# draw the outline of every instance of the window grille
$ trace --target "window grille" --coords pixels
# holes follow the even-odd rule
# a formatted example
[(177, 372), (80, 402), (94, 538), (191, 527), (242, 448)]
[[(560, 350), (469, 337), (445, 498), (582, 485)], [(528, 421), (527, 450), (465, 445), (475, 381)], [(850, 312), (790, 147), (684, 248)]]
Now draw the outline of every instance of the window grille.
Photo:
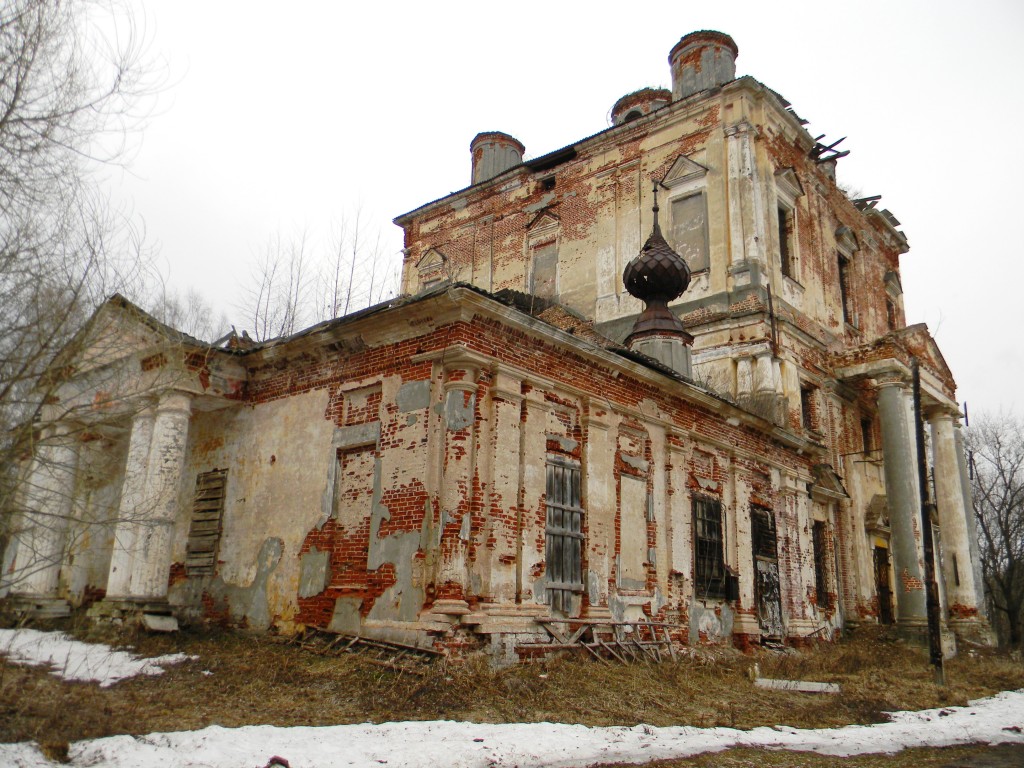
[(549, 459), (546, 468), (546, 557), (547, 590), (550, 606), (555, 609), (566, 612), (570, 610), (573, 594), (583, 591), (582, 554), (583, 543), (580, 469), (578, 465), (565, 461)]
[(694, 577), (696, 593), (698, 598), (725, 597), (725, 572), (722, 533), (722, 515), (721, 502), (715, 499), (693, 498), (694, 520), (695, 566)]

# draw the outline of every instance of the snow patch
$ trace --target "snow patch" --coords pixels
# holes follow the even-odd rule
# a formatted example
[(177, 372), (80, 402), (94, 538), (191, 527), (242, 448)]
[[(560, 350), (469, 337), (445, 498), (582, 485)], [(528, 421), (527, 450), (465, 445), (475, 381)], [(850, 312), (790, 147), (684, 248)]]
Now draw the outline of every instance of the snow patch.
[(125, 651), (115, 650), (104, 644), (86, 643), (75, 640), (61, 632), (45, 632), (29, 629), (0, 629), (0, 655), (4, 655), (12, 663), (31, 666), (49, 666), (51, 673), (65, 680), (95, 682), (102, 687), (108, 687), (122, 680), (139, 675), (158, 675), (164, 672), (163, 666), (199, 658), (179, 653), (150, 658), (141, 658)]

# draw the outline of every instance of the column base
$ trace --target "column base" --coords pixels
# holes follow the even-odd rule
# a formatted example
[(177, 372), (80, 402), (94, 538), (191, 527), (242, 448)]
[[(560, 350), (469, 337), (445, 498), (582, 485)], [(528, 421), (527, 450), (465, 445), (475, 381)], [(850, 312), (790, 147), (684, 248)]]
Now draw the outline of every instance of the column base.
[[(909, 644), (926, 650), (930, 649), (929, 630), (927, 619), (901, 619), (894, 626), (897, 636)], [(944, 659), (955, 657), (957, 650), (957, 640), (955, 635), (947, 624), (943, 623), (940, 626), (940, 641)]]
[(92, 605), (86, 615), (96, 623), (108, 623), (117, 626), (127, 626), (142, 627), (152, 631), (171, 632), (179, 630), (178, 623), (167, 600), (158, 598), (107, 598)]
[(50, 619), (67, 617), (72, 612), (69, 603), (62, 598), (24, 595), (12, 595), (9, 599), (9, 605), (16, 614), (39, 619)]
[(995, 633), (987, 621), (979, 617), (971, 617), (960, 619), (949, 619), (949, 627), (958, 639), (970, 644), (986, 646), (995, 646), (997, 642)]

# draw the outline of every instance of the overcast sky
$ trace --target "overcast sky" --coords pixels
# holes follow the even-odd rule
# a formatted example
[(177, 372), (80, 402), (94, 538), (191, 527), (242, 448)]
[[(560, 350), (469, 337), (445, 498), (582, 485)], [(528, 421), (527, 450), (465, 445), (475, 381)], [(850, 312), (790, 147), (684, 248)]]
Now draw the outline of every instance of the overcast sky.
[(705, 27), (729, 33), (738, 45), (737, 74), (750, 74), (787, 97), (814, 136), (848, 137), (842, 146), (852, 153), (838, 164), (839, 181), (881, 199), (901, 222), (912, 248), (901, 260), (908, 322), (928, 322), (972, 411), (1024, 408), (1024, 353), (1018, 307), (1024, 304), (1024, 256), (1020, 236), (1024, 158), (1018, 139), (1024, 120), (1024, 3), (1013, 0), (827, 3), (789, 2), (501, 3), (379, 3), (135, 0), (152, 52), (166, 62), (168, 85), (143, 134), (129, 173), (108, 171), (114, 196), (131, 204), (177, 287), (195, 286), (241, 330), (248, 321), (236, 308), (256, 257), (275, 233), (289, 238), (305, 230), (315, 242), (358, 207), (392, 257), (403, 245), (393, 217), (469, 184), (469, 142), (479, 130), (501, 130), (519, 138), (534, 157), (604, 129), (614, 100), (643, 86), (670, 86), (667, 53), (683, 34)]

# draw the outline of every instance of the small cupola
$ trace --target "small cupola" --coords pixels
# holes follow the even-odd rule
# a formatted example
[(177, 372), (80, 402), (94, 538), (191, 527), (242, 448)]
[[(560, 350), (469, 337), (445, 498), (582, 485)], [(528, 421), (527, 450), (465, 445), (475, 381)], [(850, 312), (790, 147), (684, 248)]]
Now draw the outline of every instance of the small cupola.
[(629, 93), (616, 101), (611, 110), (610, 116), (612, 124), (616, 126), (641, 118), (671, 103), (672, 99), (672, 92), (666, 89), (654, 88), (643, 88), (643, 89)]
[(664, 238), (658, 220), (657, 185), (655, 183), (652, 232), (638, 255), (628, 263), (623, 272), (624, 286), (631, 295), (646, 303), (625, 343), (629, 349), (646, 354), (686, 377), (691, 375), (691, 346), (694, 339), (684, 328), (680, 320), (668, 307), (668, 303), (681, 296), (690, 283), (690, 271), (684, 260), (674, 251)]
[(685, 35), (672, 49), (669, 56), (671, 70), (673, 100), (677, 101), (699, 92), (724, 85), (735, 78), (735, 61), (738, 54), (738, 48), (734, 40), (728, 35), (717, 31), (701, 30)]
[(476, 184), (486, 181), (523, 162), (524, 145), (512, 136), (501, 132), (491, 131), (478, 133), (472, 141), (470, 147), (472, 162), (471, 184)]

